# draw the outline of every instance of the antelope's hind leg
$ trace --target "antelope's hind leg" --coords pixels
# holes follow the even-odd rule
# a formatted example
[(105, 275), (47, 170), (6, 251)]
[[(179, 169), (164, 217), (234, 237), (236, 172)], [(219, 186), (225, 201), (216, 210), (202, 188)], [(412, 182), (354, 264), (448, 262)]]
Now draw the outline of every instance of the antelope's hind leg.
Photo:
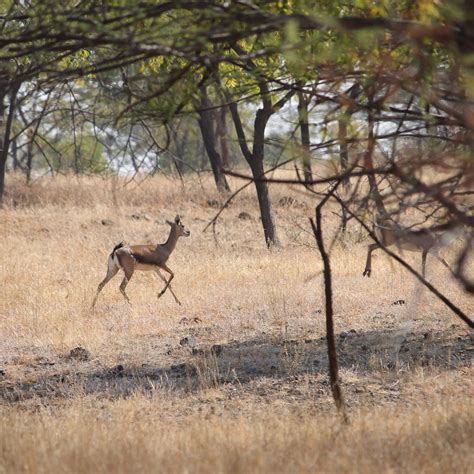
[(126, 287), (128, 284), (133, 275), (134, 271), (133, 267), (130, 268), (124, 267), (124, 272), (125, 274), (119, 288), (126, 301), (129, 303), (131, 303), (129, 298), (125, 291)]
[(108, 282), (116, 275), (119, 270), (119, 268), (115, 263), (111, 257), (109, 257), (108, 263), (108, 267), (106, 277), (99, 283), (96, 294), (92, 303), (91, 308), (94, 308), (98, 298), (99, 294)]
[(422, 254), (422, 274), (423, 278), (426, 278), (426, 264), (428, 251), (423, 249)]
[(129, 250), (122, 252), (117, 252), (116, 255), (120, 266), (124, 273), (124, 277), (119, 287), (120, 291), (127, 302), (130, 303), (130, 300), (125, 290), (129, 282), (132, 277), (135, 270), (135, 260)]
[(452, 275), (456, 276), (453, 270), (449, 264), (446, 261), (439, 253), (439, 249), (436, 248), (432, 250), (431, 254), (448, 269)]
[(370, 277), (371, 275), (371, 262), (372, 252), (380, 247), (377, 243), (373, 243), (368, 246), (368, 251), (367, 255), (366, 264), (363, 274), (364, 278), (365, 276)]

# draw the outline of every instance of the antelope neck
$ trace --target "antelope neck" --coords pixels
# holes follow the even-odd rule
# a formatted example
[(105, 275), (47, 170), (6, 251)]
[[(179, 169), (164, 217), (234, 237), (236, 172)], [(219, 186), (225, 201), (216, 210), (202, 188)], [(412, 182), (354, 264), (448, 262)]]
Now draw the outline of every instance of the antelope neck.
[(172, 226), (174, 227), (171, 227), (169, 236), (166, 242), (165, 243), (160, 245), (160, 247), (164, 250), (170, 255), (174, 249), (176, 245), (178, 238), (177, 232), (176, 231), (176, 227)]

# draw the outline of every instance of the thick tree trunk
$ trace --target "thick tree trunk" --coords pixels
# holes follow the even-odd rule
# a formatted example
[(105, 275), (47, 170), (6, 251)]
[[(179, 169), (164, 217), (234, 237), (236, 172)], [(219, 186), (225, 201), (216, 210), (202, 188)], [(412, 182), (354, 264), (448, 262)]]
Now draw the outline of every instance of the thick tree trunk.
[(230, 169), (231, 165), (230, 159), (229, 150), (227, 139), (228, 134), (227, 123), (227, 107), (223, 105), (216, 115), (217, 115), (217, 120), (216, 135), (219, 137), (221, 153), (222, 158), (222, 162), (225, 168)]
[(22, 169), (21, 163), (18, 159), (18, 150), (16, 137), (11, 143), (12, 148), (13, 168), (15, 172)]
[(26, 150), (27, 155), (26, 160), (26, 180), (27, 184), (30, 184), (31, 178), (32, 167), (33, 151), (33, 144), (31, 141), (27, 146), (27, 152)]
[[(0, 95), (0, 205), (2, 204), (5, 190), (5, 181), (6, 165), (8, 156), (8, 152), (10, 144), (10, 136), (14, 113), (16, 97), (20, 86), (20, 83), (12, 87), (9, 94), (3, 91)], [(5, 104), (5, 99), (8, 94), (10, 98), (8, 109)]]
[(298, 109), (299, 123), (301, 135), (302, 155), (302, 160), (304, 177), (305, 181), (312, 181), (312, 171), (310, 157), (311, 159), (310, 144), (310, 134), (309, 130), (308, 109), (308, 102), (301, 91), (298, 95)]
[(254, 138), (252, 152), (249, 148), (245, 136), (245, 134), (236, 102), (229, 105), (238, 140), (242, 153), (251, 169), (254, 180), (259, 203), (262, 223), (266, 243), (268, 248), (281, 246), (278, 238), (274, 221), (272, 208), (268, 190), (268, 183), (264, 181), (260, 181), (264, 176), (264, 135), (266, 124), (271, 114), (266, 109), (258, 109), (254, 125)]
[(264, 108), (257, 111), (254, 126), (254, 139), (252, 153), (249, 162), (255, 182), (265, 239), (268, 248), (280, 246), (274, 221), (272, 208), (268, 190), (268, 182), (260, 180), (264, 177), (264, 146), (265, 130), (270, 114)]
[(6, 112), (5, 99), (6, 94), (1, 94), (0, 97), (0, 205), (2, 202), (4, 194), (5, 182), (6, 162), (7, 154), (5, 151), (6, 120), (5, 113)]
[(369, 111), (368, 116), (368, 133), (367, 148), (364, 154), (364, 162), (363, 162), (365, 170), (368, 171), (368, 178), (370, 189), (370, 196), (373, 200), (378, 213), (382, 217), (389, 216), (385, 208), (382, 197), (378, 188), (377, 183), (376, 176), (372, 173), (374, 169), (373, 157), (375, 148), (374, 122), (373, 111)]
[(268, 248), (281, 246), (278, 238), (273, 216), (273, 212), (269, 195), (268, 184), (266, 181), (258, 180), (264, 177), (264, 171), (263, 160), (254, 163), (251, 167), (252, 173), (255, 180), (255, 184), (258, 200), (265, 240)]
[(199, 115), (198, 121), (204, 145), (211, 164), (212, 169), (217, 188), (221, 193), (230, 191), (230, 188), (222, 171), (222, 162), (221, 157), (216, 148), (216, 138), (213, 123), (213, 118), (212, 105), (208, 97), (206, 87), (204, 86), (200, 88), (201, 94), (201, 100), (197, 111)]

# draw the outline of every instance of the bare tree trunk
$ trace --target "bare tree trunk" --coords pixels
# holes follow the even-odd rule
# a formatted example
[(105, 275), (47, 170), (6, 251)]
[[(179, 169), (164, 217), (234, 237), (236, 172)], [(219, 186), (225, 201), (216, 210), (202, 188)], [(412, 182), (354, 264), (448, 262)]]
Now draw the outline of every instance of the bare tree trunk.
[(260, 212), (264, 233), (266, 243), (268, 248), (281, 246), (278, 238), (273, 216), (272, 208), (268, 188), (268, 183), (262, 179), (264, 176), (264, 171), (263, 160), (255, 163), (251, 168), (253, 177), (254, 177)]
[(173, 134), (177, 158), (177, 160), (173, 160), (177, 171), (180, 177), (182, 178), (185, 172), (185, 165), (184, 167), (185, 159), (185, 153), (188, 141), (189, 135), (189, 128), (184, 126), (184, 132), (179, 135), (179, 129), (173, 130)]
[[(340, 160), (341, 174), (345, 173), (348, 169), (349, 165), (349, 160), (347, 138), (347, 121), (350, 117), (348, 113), (345, 113), (344, 116), (338, 119), (338, 134), (339, 148)], [(344, 180), (344, 185), (349, 185), (349, 180), (348, 178)]]
[(22, 168), (20, 161), (18, 159), (18, 151), (17, 140), (16, 138), (11, 141), (12, 150), (13, 168), (14, 172), (15, 171), (21, 170)]
[(227, 107), (223, 105), (217, 114), (217, 122), (216, 133), (219, 138), (222, 160), (222, 162), (225, 168), (230, 169), (231, 167), (228, 144), (227, 139), (228, 134), (227, 121)]
[(383, 200), (378, 188), (375, 174), (371, 173), (374, 169), (373, 156), (375, 147), (374, 124), (373, 110), (369, 110), (368, 117), (368, 135), (367, 148), (364, 154), (364, 166), (365, 170), (369, 171), (368, 176), (370, 191), (370, 196), (374, 201), (378, 214), (385, 218), (388, 214), (384, 205)]
[(5, 98), (6, 94), (2, 93), (0, 96), (0, 204), (1, 204), (4, 192), (4, 187), (6, 167), (6, 153), (4, 153), (6, 129), (5, 118), (5, 112), (6, 108), (5, 103)]
[(300, 130), (301, 134), (302, 156), (302, 160), (304, 177), (305, 181), (312, 181), (312, 171), (310, 157), (311, 159), (310, 144), (310, 138), (308, 114), (308, 102), (303, 93), (299, 91), (298, 96), (298, 113)]
[(27, 184), (29, 184), (31, 180), (32, 163), (33, 153), (33, 143), (34, 142), (30, 141), (27, 146), (26, 153), (26, 180)]
[[(0, 205), (2, 204), (5, 190), (5, 182), (6, 166), (10, 142), (10, 136), (14, 113), (16, 97), (20, 86), (20, 84), (14, 84), (9, 94), (5, 91), (0, 92)], [(7, 108), (5, 104), (5, 99), (8, 94), (10, 99), (7, 113), (6, 115)]]
[(342, 416), (344, 421), (348, 421), (344, 400), (340, 384), (337, 351), (334, 332), (334, 317), (332, 283), (332, 276), (329, 256), (325, 248), (322, 228), (321, 209), (336, 189), (334, 188), (321, 202), (316, 208), (316, 224), (311, 218), (310, 221), (317, 244), (323, 263), (323, 269), (325, 296), (326, 330), (326, 335), (328, 356), (330, 385), (334, 401), (337, 409)]
[(281, 246), (277, 234), (276, 227), (274, 222), (273, 213), (268, 191), (268, 186), (267, 182), (263, 181), (264, 175), (264, 135), (266, 124), (270, 116), (264, 108), (257, 111), (254, 127), (254, 139), (252, 152), (249, 148), (245, 136), (245, 134), (238, 110), (237, 104), (233, 101), (229, 106), (242, 153), (251, 169), (255, 184), (260, 210), (265, 239), (268, 248)]
[(278, 238), (268, 191), (268, 183), (262, 180), (264, 177), (264, 147), (265, 129), (270, 115), (264, 108), (257, 110), (254, 126), (254, 139), (252, 153), (252, 157), (249, 163), (255, 182), (265, 239), (267, 247), (280, 247), (280, 242)]
[(216, 148), (216, 137), (213, 125), (213, 116), (212, 105), (207, 93), (207, 89), (205, 85), (200, 88), (201, 96), (201, 100), (197, 111), (199, 115), (198, 121), (205, 148), (210, 161), (217, 188), (221, 193), (230, 191), (230, 188), (222, 171), (222, 160)]
[[(340, 158), (340, 169), (341, 175), (348, 171), (349, 165), (349, 159), (347, 139), (347, 122), (351, 115), (347, 112), (342, 117), (338, 119), (338, 135)], [(347, 225), (349, 217), (344, 206), (341, 207), (342, 215), (342, 223), (341, 227), (342, 233), (345, 233), (347, 229)], [(351, 179), (347, 178), (342, 181), (343, 186), (346, 190), (350, 190), (350, 180)]]

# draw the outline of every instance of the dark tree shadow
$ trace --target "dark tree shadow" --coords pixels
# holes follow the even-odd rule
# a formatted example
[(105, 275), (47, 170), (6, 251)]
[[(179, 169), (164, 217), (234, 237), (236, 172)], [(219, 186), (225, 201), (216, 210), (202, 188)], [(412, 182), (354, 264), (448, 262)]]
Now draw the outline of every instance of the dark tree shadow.
[[(259, 378), (267, 378), (284, 381), (304, 374), (316, 376), (327, 374), (328, 366), (325, 338), (288, 340), (258, 337), (253, 339), (212, 346), (189, 348), (179, 347), (173, 361), (157, 366), (149, 364), (136, 364), (97, 368), (65, 360), (55, 365), (55, 374), (41, 375), (31, 381), (11, 383), (6, 376), (0, 384), (0, 400), (11, 403), (36, 398), (47, 400), (76, 397), (80, 394), (98, 394), (112, 398), (123, 398), (138, 392), (151, 392), (161, 388), (178, 392), (196, 391), (206, 387), (233, 384), (245, 385)], [(411, 332), (407, 331), (392, 331), (342, 332), (337, 337), (340, 367), (368, 377), (402, 368), (408, 371), (421, 366), (452, 370), (471, 364), (474, 351), (470, 335), (452, 328), (444, 331)]]

